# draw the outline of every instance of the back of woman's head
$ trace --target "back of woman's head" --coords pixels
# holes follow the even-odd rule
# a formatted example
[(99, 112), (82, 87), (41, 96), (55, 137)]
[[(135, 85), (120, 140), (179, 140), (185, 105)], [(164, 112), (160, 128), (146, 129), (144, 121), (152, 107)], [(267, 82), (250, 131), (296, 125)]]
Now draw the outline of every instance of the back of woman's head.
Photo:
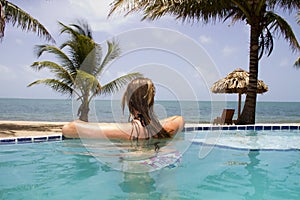
[(125, 92), (122, 99), (122, 109), (124, 113), (125, 104), (127, 104), (131, 117), (135, 119), (136, 115), (141, 115), (144, 121), (144, 125), (152, 136), (157, 134), (158, 137), (171, 137), (162, 127), (155, 114), (153, 109), (155, 92), (155, 88), (153, 83), (150, 79), (146, 78), (137, 78), (129, 83)]
[(130, 114), (134, 114), (134, 112), (140, 112), (142, 115), (144, 112), (148, 112), (151, 109), (153, 109), (155, 90), (155, 88), (151, 80), (147, 78), (137, 78), (132, 81), (128, 84), (127, 88), (123, 96), (122, 103), (122, 108), (124, 112), (125, 103), (128, 106)]

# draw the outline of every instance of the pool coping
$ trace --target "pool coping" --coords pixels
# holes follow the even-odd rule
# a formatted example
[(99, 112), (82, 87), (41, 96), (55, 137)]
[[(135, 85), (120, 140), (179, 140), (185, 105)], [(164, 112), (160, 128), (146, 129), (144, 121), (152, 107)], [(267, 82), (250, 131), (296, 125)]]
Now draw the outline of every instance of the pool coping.
[[(224, 125), (202, 124), (186, 124), (182, 132), (201, 131), (210, 131), (227, 130), (225, 131), (232, 130), (242, 131), (246, 130), (263, 131), (267, 130), (270, 131), (270, 130), (275, 131), (285, 130), (289, 131), (294, 130), (300, 130), (300, 123), (285, 123), (281, 124), (266, 124), (244, 125)], [(11, 144), (21, 144), (36, 143), (45, 142), (56, 141), (60, 141), (64, 139), (63, 135), (60, 132), (59, 134), (49, 135), (30, 136), (14, 137), (10, 137), (0, 138), (0, 145)]]

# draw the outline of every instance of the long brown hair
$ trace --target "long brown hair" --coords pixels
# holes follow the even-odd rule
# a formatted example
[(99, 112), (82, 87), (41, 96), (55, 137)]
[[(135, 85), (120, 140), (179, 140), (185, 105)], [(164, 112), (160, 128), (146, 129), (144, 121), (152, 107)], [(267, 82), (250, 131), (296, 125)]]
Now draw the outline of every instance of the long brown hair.
[(150, 79), (146, 78), (137, 78), (129, 83), (125, 92), (122, 99), (122, 109), (124, 114), (125, 103), (127, 105), (129, 110), (131, 119), (137, 118), (136, 114), (138, 113), (139, 117), (142, 118), (141, 123), (146, 129), (149, 135), (149, 138), (157, 135), (158, 138), (169, 138), (170, 134), (163, 128), (154, 112), (153, 106), (154, 104), (155, 88), (153, 83)]

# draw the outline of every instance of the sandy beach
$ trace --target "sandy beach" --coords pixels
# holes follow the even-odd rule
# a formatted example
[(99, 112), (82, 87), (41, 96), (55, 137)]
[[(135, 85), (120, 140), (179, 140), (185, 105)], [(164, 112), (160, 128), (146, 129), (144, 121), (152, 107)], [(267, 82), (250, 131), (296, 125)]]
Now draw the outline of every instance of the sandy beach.
[(0, 121), (0, 138), (21, 137), (35, 136), (46, 135), (56, 135), (61, 133), (63, 125), (67, 123), (68, 122), (51, 122), (31, 121)]

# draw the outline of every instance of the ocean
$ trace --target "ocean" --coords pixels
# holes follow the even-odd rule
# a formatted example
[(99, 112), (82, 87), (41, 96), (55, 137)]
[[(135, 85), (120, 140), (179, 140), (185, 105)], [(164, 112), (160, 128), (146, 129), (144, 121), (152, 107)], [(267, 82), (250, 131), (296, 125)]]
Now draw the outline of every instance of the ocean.
[[(0, 120), (25, 121), (40, 121), (63, 122), (71, 121), (77, 118), (77, 103), (72, 101), (72, 99), (10, 99), (2, 98), (0, 101)], [(227, 102), (193, 101), (156, 101), (154, 109), (159, 118), (163, 118), (175, 115), (182, 115), (187, 123), (209, 123), (217, 116), (221, 115), (223, 108), (231, 108), (235, 109), (234, 119), (237, 119), (237, 102), (231, 101)], [(256, 113), (256, 123), (300, 123), (300, 102), (257, 102)], [(93, 100), (90, 105), (90, 112), (89, 121), (94, 122), (126, 122), (128, 119), (128, 112), (122, 113), (120, 101), (100, 100)]]

